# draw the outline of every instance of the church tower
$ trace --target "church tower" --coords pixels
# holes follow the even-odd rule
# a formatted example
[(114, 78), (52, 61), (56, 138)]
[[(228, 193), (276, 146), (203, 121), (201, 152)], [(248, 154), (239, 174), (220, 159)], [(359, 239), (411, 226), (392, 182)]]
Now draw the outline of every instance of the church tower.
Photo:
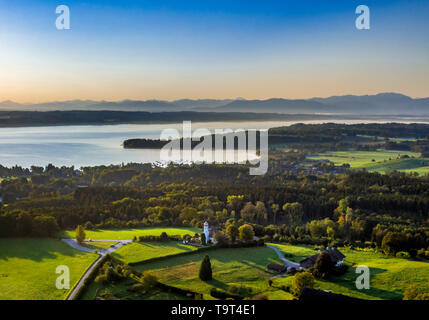
[(206, 242), (206, 244), (209, 240), (209, 225), (207, 221), (204, 223), (204, 227), (203, 232), (205, 234)]

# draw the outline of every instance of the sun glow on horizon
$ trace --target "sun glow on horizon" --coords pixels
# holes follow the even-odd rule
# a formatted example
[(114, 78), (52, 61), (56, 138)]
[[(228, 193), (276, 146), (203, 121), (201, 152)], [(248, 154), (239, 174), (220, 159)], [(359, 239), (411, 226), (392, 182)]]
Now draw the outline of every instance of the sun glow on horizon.
[(71, 16), (71, 30), (55, 30), (55, 1), (23, 1), (5, 4), (0, 0), (0, 101), (10, 100), (21, 103), (34, 103), (75, 100), (118, 101), (126, 100), (233, 99), (240, 97), (250, 100), (276, 98), (300, 99), (351, 94), (360, 95), (394, 92), (414, 97), (429, 97), (429, 46), (427, 39), (429, 4), (408, 2), (399, 0), (381, 4), (374, 1), (367, 1), (371, 10), (372, 28), (361, 32), (354, 27), (355, 3), (334, 1), (328, 5), (309, 0), (301, 2), (287, 1), (281, 4), (275, 1), (257, 5), (251, 2), (239, 6), (237, 1), (208, 1), (204, 3), (193, 1), (181, 5), (173, 1), (113, 2), (109, 1), (88, 3), (72, 0), (70, 4)]

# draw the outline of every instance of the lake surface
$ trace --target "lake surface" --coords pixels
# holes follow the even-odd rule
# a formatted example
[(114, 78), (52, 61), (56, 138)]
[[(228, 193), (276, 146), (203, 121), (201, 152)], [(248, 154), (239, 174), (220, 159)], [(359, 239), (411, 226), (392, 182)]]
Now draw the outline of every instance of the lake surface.
[[(182, 132), (182, 123), (179, 124), (133, 124), (115, 125), (63, 126), (10, 128), (0, 128), (0, 164), (9, 167), (16, 165), (28, 168), (32, 165), (45, 166), (51, 163), (56, 166), (75, 166), (75, 167), (117, 164), (134, 162), (139, 163), (153, 163), (160, 160), (160, 150), (148, 150), (124, 149), (121, 144), (124, 140), (134, 138), (142, 138), (159, 139), (163, 129), (177, 129)], [(224, 122), (192, 123), (192, 130), (203, 128), (211, 130), (229, 128), (233, 130), (264, 129), (289, 125), (297, 122), (291, 121), (271, 121), (267, 122)], [(384, 121), (344, 120), (318, 120), (316, 121), (298, 121), (302, 123), (322, 123), (326, 122), (347, 123), (378, 122)]]

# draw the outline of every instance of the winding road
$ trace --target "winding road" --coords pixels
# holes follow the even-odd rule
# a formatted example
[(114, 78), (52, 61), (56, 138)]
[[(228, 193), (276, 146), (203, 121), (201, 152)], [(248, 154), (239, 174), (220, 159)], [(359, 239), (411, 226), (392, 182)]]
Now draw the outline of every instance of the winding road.
[(297, 271), (300, 267), (300, 264), (298, 263), (292, 262), (284, 258), (284, 256), (281, 251), (277, 248), (273, 246), (269, 245), (266, 246), (274, 250), (275, 250), (281, 260), (283, 261), (287, 268), (291, 267), (297, 269)]
[[(72, 290), (67, 297), (67, 300), (74, 300), (77, 294), (80, 290), (84, 284), (86, 279), (90, 276), (93, 271), (97, 266), (105, 255), (113, 252), (123, 246), (128, 244), (132, 242), (132, 240), (120, 240), (99, 239), (95, 240), (91, 240), (91, 242), (112, 242), (117, 243), (104, 250), (98, 250), (98, 254), (100, 255), (96, 261), (89, 267), (81, 278), (78, 283)], [(96, 249), (92, 249), (81, 245), (74, 239), (61, 239), (70, 246), (78, 250), (91, 253), (95, 253)]]

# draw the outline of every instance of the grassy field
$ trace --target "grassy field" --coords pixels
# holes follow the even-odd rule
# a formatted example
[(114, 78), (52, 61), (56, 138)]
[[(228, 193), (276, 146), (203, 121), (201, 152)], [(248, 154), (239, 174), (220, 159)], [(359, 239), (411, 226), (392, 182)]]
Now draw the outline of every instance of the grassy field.
[(266, 243), (269, 245), (278, 248), (281, 252), (286, 253), (288, 254), (287, 259), (293, 262), (297, 262), (297, 263), (310, 256), (318, 253), (318, 250), (316, 250), (310, 247), (304, 246), (284, 245), (272, 243)]
[(19, 300), (45, 300), (64, 299), (67, 295), (69, 290), (58, 290), (56, 287), (56, 280), (59, 275), (56, 271), (57, 266), (62, 265), (68, 266), (70, 270), (70, 286), (73, 287), (81, 277), (86, 270), (98, 257), (96, 254), (82, 252), (74, 249), (61, 241), (52, 239), (0, 239), (0, 300), (18, 299)]
[[(271, 262), (281, 263), (275, 251), (266, 247), (259, 247), (257, 248), (227, 249), (220, 249), (212, 251), (197, 253), (190, 255), (174, 257), (166, 260), (145, 264), (135, 266), (139, 271), (152, 270), (161, 282), (174, 286), (190, 290), (204, 294), (204, 299), (214, 299), (210, 295), (211, 288), (216, 288), (222, 290), (226, 290), (229, 285), (252, 287), (252, 294), (264, 293), (271, 299), (292, 299), (293, 297), (288, 293), (278, 288), (268, 286), (267, 280), (275, 275), (266, 271), (266, 265)], [(202, 259), (207, 254), (210, 256), (213, 273), (213, 280), (206, 282), (201, 281), (198, 277), (199, 270)]]
[(429, 166), (425, 166), (421, 167), (412, 169), (405, 169), (400, 171), (402, 171), (408, 173), (417, 173), (419, 175), (428, 175), (429, 173)]
[(98, 250), (102, 250), (107, 249), (113, 245), (117, 243), (118, 242), (99, 242), (101, 241), (93, 242), (85, 241), (82, 245), (91, 249)]
[[(95, 239), (118, 240), (128, 240), (133, 239), (134, 236), (159, 236), (162, 232), (166, 232), (169, 235), (180, 235), (182, 236), (187, 234), (192, 235), (196, 233), (200, 233), (203, 231), (201, 229), (193, 228), (188, 228), (161, 227), (157, 228), (152, 228), (130, 229), (101, 229), (89, 230), (85, 231), (87, 239)], [(63, 238), (75, 238), (75, 230), (72, 231), (64, 231), (59, 235)]]
[(370, 171), (375, 171), (383, 173), (393, 170), (401, 171), (414, 172), (423, 173), (427, 172), (427, 166), (428, 162), (424, 160), (420, 159), (414, 159), (397, 159), (388, 161), (377, 162), (372, 165), (373, 166), (369, 165), (365, 168)]
[[(360, 251), (343, 248), (339, 248), (346, 256), (345, 262), (349, 265), (367, 265), (370, 269), (370, 290), (356, 290), (355, 283), (358, 274), (355, 273), (355, 267), (351, 267), (346, 274), (338, 277), (333, 277), (327, 281), (317, 281), (315, 287), (355, 297), (365, 299), (402, 299), (404, 289), (410, 284), (414, 284), (418, 287), (423, 290), (429, 291), (429, 263), (389, 257), (382, 254), (371, 251)], [(274, 245), (282, 251), (292, 255), (289, 260), (299, 261), (304, 257), (315, 253), (315, 251), (306, 246)], [(291, 285), (292, 276), (279, 278), (274, 281), (274, 285)]]
[[(389, 138), (389, 141), (395, 142), (414, 141), (418, 141), (419, 139), (412, 137), (399, 137), (395, 138)], [(357, 137), (360, 137), (368, 139), (374, 141), (385, 141), (385, 138), (381, 137), (377, 137), (368, 135), (357, 135)]]
[[(375, 151), (344, 151), (326, 152), (313, 156), (309, 156), (307, 160), (321, 160), (326, 159), (337, 165), (350, 164), (351, 168), (361, 169), (365, 168), (369, 171), (374, 171), (384, 173), (391, 170), (395, 170), (407, 172), (416, 172), (423, 175), (429, 173), (429, 168), (427, 159), (420, 159), (421, 154), (412, 152), (403, 151), (381, 150), (382, 149)], [(398, 158), (407, 154), (411, 158), (402, 159)]]
[(137, 281), (128, 279), (128, 280), (119, 283), (102, 286), (98, 283), (92, 282), (84, 293), (80, 300), (93, 300), (97, 297), (102, 298), (109, 300), (121, 299), (132, 300), (189, 300), (190, 298), (184, 295), (181, 295), (170, 292), (165, 292), (155, 289), (143, 294), (140, 292), (131, 292), (127, 290), (131, 285), (138, 283)]
[[(280, 276), (266, 271), (266, 265), (271, 262), (282, 263), (273, 249), (266, 247), (257, 248), (221, 249), (204, 252), (197, 252), (189, 255), (172, 257), (168, 259), (132, 266), (139, 271), (151, 270), (161, 282), (177, 287), (190, 290), (204, 294), (204, 299), (214, 299), (210, 294), (210, 289), (215, 288), (227, 291), (229, 286), (233, 285), (238, 287), (243, 286), (252, 288), (252, 295), (264, 293), (272, 300), (290, 300), (294, 297), (281, 288), (291, 286), (293, 276), (289, 275)], [(423, 290), (429, 291), (429, 263), (389, 257), (373, 251), (367, 251), (353, 250), (349, 248), (339, 248), (346, 256), (345, 261), (350, 267), (346, 274), (325, 280), (317, 280), (315, 287), (326, 290), (363, 299), (402, 299), (404, 289), (410, 284), (414, 284)], [(118, 258), (131, 261), (151, 258), (153, 254), (158, 257), (157, 251), (160, 244), (149, 244), (150, 248), (146, 248), (147, 244), (134, 243), (126, 247), (120, 249), (126, 252), (119, 252)], [(318, 252), (309, 246), (302, 246), (271, 244), (287, 255), (287, 259), (297, 262)], [(367, 265), (370, 269), (371, 282), (369, 290), (357, 290), (355, 284), (357, 276), (354, 269), (359, 265)], [(213, 280), (206, 282), (201, 281), (198, 276), (201, 261), (206, 254), (210, 256), (213, 273)], [(159, 251), (159, 255), (167, 255), (181, 247), (177, 244), (163, 244), (164, 248)], [(104, 290), (98, 285), (93, 283), (84, 298), (92, 300), (98, 290)], [(135, 297), (139, 299), (156, 298), (165, 299), (176, 298), (160, 292), (160, 296), (146, 297)], [(106, 288), (121, 295), (125, 294), (125, 288), (119, 287)], [(272, 286), (267, 285), (270, 278), (273, 282)]]
[(130, 244), (122, 247), (112, 253), (113, 256), (127, 263), (132, 263), (141, 262), (145, 260), (176, 254), (189, 251), (193, 251), (197, 249), (196, 247), (190, 246), (175, 242), (162, 243), (154, 242), (134, 242)]

